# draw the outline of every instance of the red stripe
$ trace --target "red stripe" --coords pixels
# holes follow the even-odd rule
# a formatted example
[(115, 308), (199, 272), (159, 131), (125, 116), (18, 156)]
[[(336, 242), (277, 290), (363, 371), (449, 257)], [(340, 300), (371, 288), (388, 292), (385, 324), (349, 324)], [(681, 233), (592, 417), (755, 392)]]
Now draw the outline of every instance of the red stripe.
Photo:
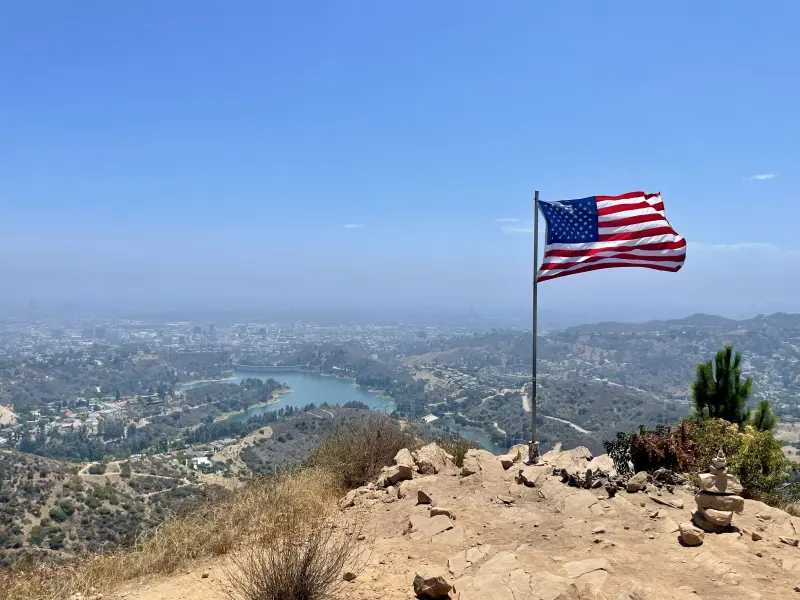
[(682, 266), (674, 267), (666, 267), (662, 265), (655, 264), (651, 265), (644, 265), (624, 263), (610, 263), (612, 264), (590, 265), (567, 272), (548, 273), (539, 276), (538, 279), (539, 282), (564, 276), (590, 271), (606, 268), (639, 267), (671, 272), (677, 272)]
[(544, 271), (549, 269), (556, 270), (560, 270), (569, 268), (577, 264), (588, 264), (604, 260), (626, 260), (624, 259), (651, 261), (654, 262), (676, 262), (685, 259), (685, 254), (655, 256), (657, 255), (643, 256), (633, 254), (621, 253), (610, 256), (593, 256), (579, 262), (553, 263), (544, 262), (540, 268)]
[(647, 237), (670, 234), (677, 235), (675, 231), (669, 226), (661, 227), (648, 229), (641, 231), (627, 232), (612, 234), (603, 234), (599, 235), (599, 242), (618, 241), (635, 240), (640, 238)]
[(651, 208), (658, 210), (664, 210), (664, 203), (652, 204), (645, 202), (640, 202), (638, 203), (614, 205), (602, 208), (598, 208), (598, 216), (606, 216), (608, 215), (631, 210), (637, 210)]
[(645, 214), (599, 222), (598, 224), (599, 228), (617, 227), (657, 221), (665, 221), (664, 217), (658, 213), (654, 212), (650, 214)]
[(548, 249), (546, 251), (545, 256), (572, 257), (590, 256), (602, 252), (614, 251), (625, 252), (638, 249), (645, 250), (656, 250), (660, 251), (667, 250), (676, 250), (686, 247), (686, 241), (682, 239), (677, 241), (625, 246), (617, 246), (601, 247), (584, 250)]
[(648, 199), (655, 197), (660, 196), (660, 192), (656, 193), (645, 194), (645, 198)]
[(645, 197), (645, 193), (640, 191), (638, 192), (632, 192), (617, 196), (595, 196), (596, 202), (607, 201), (614, 201), (631, 199), (639, 197)]

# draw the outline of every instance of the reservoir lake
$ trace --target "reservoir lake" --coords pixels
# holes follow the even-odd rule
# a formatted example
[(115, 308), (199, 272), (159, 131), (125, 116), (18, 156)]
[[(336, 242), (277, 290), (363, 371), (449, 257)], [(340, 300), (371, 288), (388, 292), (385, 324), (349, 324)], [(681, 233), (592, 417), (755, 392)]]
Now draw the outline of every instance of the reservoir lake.
[[(237, 384), (247, 378), (258, 378), (264, 380), (271, 378), (289, 387), (293, 391), (282, 395), (279, 402), (263, 406), (252, 407), (242, 413), (229, 416), (230, 420), (246, 420), (259, 415), (291, 406), (295, 408), (301, 408), (312, 403), (319, 407), (326, 402), (330, 405), (342, 405), (348, 402), (357, 401), (364, 403), (372, 410), (389, 414), (395, 409), (394, 402), (364, 388), (358, 387), (349, 381), (331, 376), (326, 376), (310, 372), (270, 370), (268, 371), (234, 371), (232, 378), (218, 382)], [(488, 435), (480, 429), (469, 427), (461, 427), (451, 422), (447, 422), (451, 431), (457, 431), (461, 436), (480, 442), (484, 448), (495, 454), (503, 454), (507, 450), (491, 443)], [(197, 382), (189, 384), (177, 384), (174, 389), (181, 391), (206, 386), (211, 382)]]

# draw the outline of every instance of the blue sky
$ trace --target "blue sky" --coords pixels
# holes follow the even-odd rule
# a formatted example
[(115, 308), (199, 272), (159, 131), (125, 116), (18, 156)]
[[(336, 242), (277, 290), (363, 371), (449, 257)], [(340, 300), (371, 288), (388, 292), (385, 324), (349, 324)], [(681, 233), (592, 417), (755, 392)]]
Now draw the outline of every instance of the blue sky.
[(641, 190), (663, 192), (669, 219), (690, 244), (686, 268), (675, 275), (632, 269), (577, 275), (541, 285), (541, 306), (549, 310), (590, 311), (597, 318), (702, 311), (736, 314), (774, 308), (800, 310), (797, 170), (800, 160), (799, 2), (786, 1), (550, 3), (532, 2), (230, 2), (144, 0), (137, 2), (1, 2), (0, 7), (0, 283), (5, 301), (84, 300), (88, 302), (229, 305), (337, 305), (525, 307), (530, 296), (532, 190), (551, 200)]

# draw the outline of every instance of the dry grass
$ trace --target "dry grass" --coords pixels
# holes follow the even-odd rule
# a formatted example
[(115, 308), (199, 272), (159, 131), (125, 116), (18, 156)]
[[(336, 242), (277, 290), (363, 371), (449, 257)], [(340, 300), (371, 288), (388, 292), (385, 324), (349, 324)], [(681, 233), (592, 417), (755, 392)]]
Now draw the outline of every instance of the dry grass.
[(338, 527), (333, 518), (310, 521), (299, 515), (285, 514), (278, 519), (273, 536), (263, 545), (254, 545), (232, 554), (226, 572), (230, 587), (227, 593), (231, 600), (329, 600), (340, 590), (343, 583), (343, 569), (355, 572), (358, 568), (365, 546), (359, 539), (360, 527), (354, 524)]
[(282, 523), (289, 519), (297, 523), (324, 520), (332, 515), (342, 491), (337, 480), (329, 471), (313, 468), (293, 474), (269, 479), (256, 479), (194, 513), (168, 521), (130, 549), (113, 554), (96, 556), (70, 566), (41, 566), (30, 572), (0, 574), (0, 600), (61, 600), (76, 592), (88, 593), (91, 589), (106, 592), (122, 583), (140, 577), (169, 574), (201, 558), (226, 554), (239, 547), (258, 545), (281, 533)]
[(322, 443), (309, 460), (310, 464), (339, 475), (341, 485), (347, 489), (353, 489), (376, 479), (382, 467), (392, 465), (394, 457), (400, 449), (407, 448), (412, 451), (417, 445), (415, 437), (408, 431), (403, 429), (398, 422), (384, 415), (373, 413), (355, 422), (343, 423), (323, 439)]
[(438, 445), (449, 454), (453, 456), (454, 464), (459, 467), (463, 467), (463, 462), (466, 454), (469, 450), (477, 448), (478, 444), (472, 440), (454, 434), (448, 438), (443, 438), (436, 440)]

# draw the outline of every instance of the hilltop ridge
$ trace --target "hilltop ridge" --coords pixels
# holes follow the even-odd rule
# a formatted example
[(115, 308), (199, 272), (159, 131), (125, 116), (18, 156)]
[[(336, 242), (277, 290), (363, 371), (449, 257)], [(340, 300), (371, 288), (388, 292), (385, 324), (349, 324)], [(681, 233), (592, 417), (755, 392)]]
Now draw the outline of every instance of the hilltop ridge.
[[(524, 447), (515, 447), (509, 455), (500, 458), (481, 450), (469, 450), (460, 468), (433, 443), (411, 454), (406, 449), (397, 454), (395, 466), (385, 468), (380, 479), (348, 493), (339, 503), (343, 516), (363, 522), (367, 560), (343, 582), (338, 597), (356, 600), (414, 598), (414, 576), (442, 576), (452, 587), (449, 598), (464, 600), (678, 600), (724, 598), (734, 600), (776, 600), (792, 597), (800, 581), (800, 519), (756, 501), (746, 500), (743, 513), (735, 517), (734, 526), (723, 534), (707, 534), (701, 547), (688, 547), (679, 542), (678, 523), (690, 521), (695, 489), (689, 484), (671, 486), (650, 481), (639, 492), (610, 492), (605, 485), (585, 489), (564, 484), (561, 472), (583, 477), (587, 469), (613, 476), (613, 464), (607, 455), (594, 457), (584, 448), (548, 452), (537, 467), (523, 465)], [(164, 580), (132, 583), (105, 597), (132, 600), (215, 600), (226, 597), (225, 559), (216, 559)]]

